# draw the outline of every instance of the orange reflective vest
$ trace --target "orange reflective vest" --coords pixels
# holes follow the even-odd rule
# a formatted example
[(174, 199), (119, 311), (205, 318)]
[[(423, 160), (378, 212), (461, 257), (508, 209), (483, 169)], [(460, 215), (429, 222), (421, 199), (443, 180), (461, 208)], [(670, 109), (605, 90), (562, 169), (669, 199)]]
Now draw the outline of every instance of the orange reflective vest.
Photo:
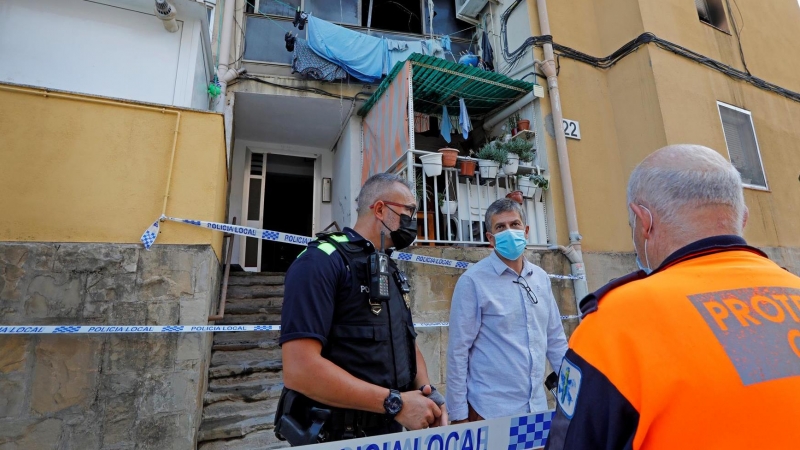
[(571, 337), (570, 348), (560, 369), (557, 413), (551, 427), (547, 449), (653, 449), (676, 448), (709, 449), (800, 449), (800, 279), (767, 259), (763, 253), (734, 236), (719, 236), (699, 241), (676, 252), (650, 276), (637, 272), (614, 282), (580, 302), (582, 311), (591, 312)]

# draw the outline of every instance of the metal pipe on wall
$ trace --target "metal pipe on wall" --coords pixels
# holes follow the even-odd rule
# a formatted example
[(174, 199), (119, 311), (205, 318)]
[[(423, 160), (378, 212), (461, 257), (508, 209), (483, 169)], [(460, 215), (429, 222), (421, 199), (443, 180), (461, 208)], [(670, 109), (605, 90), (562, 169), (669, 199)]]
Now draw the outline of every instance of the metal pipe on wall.
[(218, 112), (223, 112), (226, 99), (227, 84), (246, 71), (242, 69), (237, 70), (230, 67), (230, 51), (234, 20), (235, 10), (235, 0), (224, 0), (224, 4), (222, 22), (222, 26), (220, 36), (219, 64), (217, 70), (217, 76), (220, 86), (220, 91), (215, 109)]
[[(546, 76), (550, 97), (560, 174), (570, 243), (568, 247), (558, 247), (570, 261), (572, 275), (580, 278), (574, 280), (574, 289), (579, 314), (579, 301), (588, 294), (588, 285), (586, 279), (586, 273), (581, 250), (581, 236), (578, 229), (577, 214), (568, 152), (565, 134), (561, 125), (563, 118), (558, 85), (556, 65), (552, 43), (548, 42), (543, 45), (544, 59), (539, 65)], [(551, 35), (547, 10), (546, 0), (537, 0), (537, 5), (541, 35)]]

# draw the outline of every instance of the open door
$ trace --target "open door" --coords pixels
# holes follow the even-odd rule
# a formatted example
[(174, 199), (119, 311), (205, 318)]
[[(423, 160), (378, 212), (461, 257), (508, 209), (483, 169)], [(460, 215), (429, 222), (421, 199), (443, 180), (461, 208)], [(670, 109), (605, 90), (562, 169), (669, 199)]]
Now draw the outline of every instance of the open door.
[[(260, 228), (303, 236), (313, 236), (314, 222), (314, 205), (315, 167), (317, 159), (276, 154), (267, 154), (248, 152), (244, 181), (243, 208), (244, 225), (255, 228)], [(240, 259), (243, 270), (255, 272), (285, 272), (304, 247), (296, 245), (247, 237), (243, 241), (241, 250), (244, 257)]]
[[(263, 209), (265, 189), (265, 154), (248, 151), (245, 171), (243, 201), (243, 225), (255, 228), (262, 228), (264, 209)], [(242, 241), (240, 252), (244, 255), (240, 263), (244, 271), (261, 272), (261, 255), (263, 240), (251, 237), (245, 237)]]

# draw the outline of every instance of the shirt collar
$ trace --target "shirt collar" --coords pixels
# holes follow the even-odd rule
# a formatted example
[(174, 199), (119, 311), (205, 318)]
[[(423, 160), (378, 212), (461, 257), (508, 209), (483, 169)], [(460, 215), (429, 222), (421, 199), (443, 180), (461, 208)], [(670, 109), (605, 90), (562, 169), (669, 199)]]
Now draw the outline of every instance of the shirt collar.
[(353, 229), (349, 227), (345, 227), (342, 231), (345, 235), (346, 234), (350, 242), (355, 243), (366, 240), (365, 239), (365, 238), (358, 233)]
[(689, 259), (713, 253), (737, 250), (744, 250), (752, 252), (764, 257), (768, 257), (765, 253), (754, 247), (749, 246), (745, 240), (741, 237), (736, 235), (719, 235), (698, 240), (683, 247), (677, 250), (664, 260), (656, 270), (659, 271), (679, 262)]
[[(490, 263), (492, 267), (495, 271), (498, 276), (507, 270), (516, 275), (512, 269), (501, 260), (493, 248), (488, 258)], [(531, 263), (523, 256), (523, 264), (522, 275), (527, 276), (532, 274), (533, 270), (533, 264)]]

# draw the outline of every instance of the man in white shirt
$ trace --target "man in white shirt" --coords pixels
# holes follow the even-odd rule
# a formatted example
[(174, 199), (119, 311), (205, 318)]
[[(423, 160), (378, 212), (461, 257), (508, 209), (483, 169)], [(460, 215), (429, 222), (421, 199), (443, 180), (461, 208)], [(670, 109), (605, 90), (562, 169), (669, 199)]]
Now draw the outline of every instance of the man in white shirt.
[(486, 212), (487, 238), (494, 248), (492, 253), (465, 272), (457, 282), (451, 305), (447, 359), (447, 383), (446, 400), (452, 424), (515, 415), (547, 410), (547, 402), (544, 387), (545, 357), (557, 373), (568, 345), (547, 274), (524, 257), (528, 231), (523, 210), (519, 204), (509, 199), (500, 199), (491, 204)]

